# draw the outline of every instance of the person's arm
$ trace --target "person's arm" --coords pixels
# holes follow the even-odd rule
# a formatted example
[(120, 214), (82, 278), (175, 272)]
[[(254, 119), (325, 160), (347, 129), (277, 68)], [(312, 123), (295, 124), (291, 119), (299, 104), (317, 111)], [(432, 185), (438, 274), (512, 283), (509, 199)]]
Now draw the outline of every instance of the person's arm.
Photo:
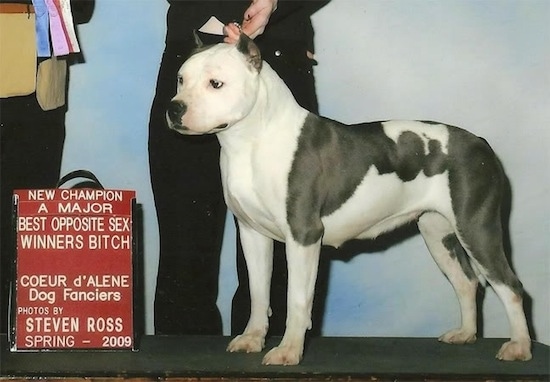
[(262, 34), (269, 22), (275, 23), (296, 12), (306, 12), (309, 16), (327, 4), (331, 0), (312, 0), (306, 1), (284, 0), (252, 0), (251, 4), (244, 13), (242, 25), (232, 23), (227, 25), (225, 31), (227, 35), (225, 42), (233, 43), (236, 42), (241, 32), (247, 34), (249, 37), (254, 38)]
[(271, 17), (270, 22), (274, 23), (285, 18), (294, 13), (299, 12), (303, 12), (309, 16), (310, 16), (330, 2), (330, 0), (303, 0), (299, 1), (293, 0), (278, 0), (278, 6), (277, 11)]
[(227, 35), (224, 41), (230, 43), (234, 43), (238, 40), (240, 33), (244, 33), (248, 36), (253, 39), (264, 32), (265, 29), (273, 12), (277, 9), (278, 0), (252, 0), (251, 4), (245, 11), (243, 17), (243, 21), (241, 25), (234, 23), (227, 24), (224, 31)]

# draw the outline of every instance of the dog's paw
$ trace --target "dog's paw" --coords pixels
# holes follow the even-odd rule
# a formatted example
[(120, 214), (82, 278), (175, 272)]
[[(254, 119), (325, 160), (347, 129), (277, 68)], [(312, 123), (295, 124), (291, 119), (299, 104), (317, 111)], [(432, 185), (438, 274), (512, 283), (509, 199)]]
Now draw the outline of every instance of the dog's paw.
[(289, 346), (279, 346), (274, 348), (267, 353), (263, 359), (262, 364), (265, 365), (297, 365), (301, 360), (302, 353), (297, 347)]
[(260, 352), (263, 350), (265, 343), (264, 337), (260, 335), (250, 334), (242, 334), (235, 337), (229, 344), (226, 351), (233, 352), (245, 352), (247, 353)]
[(475, 332), (470, 331), (460, 328), (454, 329), (447, 332), (442, 335), (438, 338), (439, 341), (450, 344), (470, 344), (476, 342), (477, 338)]
[(496, 356), (497, 359), (505, 361), (527, 361), (532, 358), (531, 349), (531, 344), (529, 340), (523, 341), (510, 341), (503, 344)]

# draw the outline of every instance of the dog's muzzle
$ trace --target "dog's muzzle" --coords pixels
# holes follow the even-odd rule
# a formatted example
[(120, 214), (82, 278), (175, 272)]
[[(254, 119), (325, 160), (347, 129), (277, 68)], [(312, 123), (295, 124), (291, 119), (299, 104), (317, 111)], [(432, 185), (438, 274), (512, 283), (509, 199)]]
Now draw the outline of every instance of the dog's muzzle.
[(187, 106), (183, 102), (172, 100), (168, 106), (166, 114), (170, 124), (176, 127), (182, 125), (181, 121), (182, 117), (187, 111)]
[(183, 102), (172, 100), (168, 106), (166, 113), (166, 117), (169, 127), (174, 130), (182, 134), (189, 135), (193, 135), (214, 134), (221, 131), (225, 130), (228, 126), (228, 124), (222, 124), (211, 129), (211, 130), (200, 132), (190, 130), (190, 129), (182, 124), (182, 118), (187, 110), (187, 106)]
[(187, 105), (180, 101), (172, 100), (169, 104), (166, 111), (166, 119), (168, 123), (169, 128), (174, 130), (182, 134), (187, 135), (193, 135), (195, 134), (182, 124), (182, 118), (187, 110)]

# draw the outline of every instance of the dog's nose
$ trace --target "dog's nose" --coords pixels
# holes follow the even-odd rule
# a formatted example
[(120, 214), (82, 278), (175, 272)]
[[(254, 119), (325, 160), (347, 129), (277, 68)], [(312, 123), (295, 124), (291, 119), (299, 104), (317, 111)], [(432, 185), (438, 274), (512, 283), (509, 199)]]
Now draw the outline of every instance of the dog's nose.
[(185, 114), (187, 108), (185, 104), (183, 102), (172, 100), (168, 106), (167, 113), (170, 120), (174, 122), (178, 122), (180, 121), (183, 114)]

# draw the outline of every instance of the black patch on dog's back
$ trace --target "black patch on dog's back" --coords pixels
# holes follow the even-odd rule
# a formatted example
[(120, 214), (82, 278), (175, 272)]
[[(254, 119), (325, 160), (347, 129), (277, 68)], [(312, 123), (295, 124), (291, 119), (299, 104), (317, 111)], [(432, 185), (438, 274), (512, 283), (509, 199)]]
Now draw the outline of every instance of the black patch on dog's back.
[(376, 122), (353, 125), (345, 125), (310, 113), (306, 119), (299, 138), (291, 169), (289, 173), (287, 203), (288, 220), (294, 239), (304, 245), (310, 245), (319, 240), (323, 233), (323, 227), (320, 219), (335, 211), (352, 196), (370, 168), (374, 165), (380, 174), (395, 173), (404, 182), (414, 180), (422, 170), (427, 177), (445, 172), (447, 165), (446, 155), (442, 151), (440, 142), (431, 139), (428, 144), (429, 154), (425, 154), (425, 145), (421, 137), (411, 131), (402, 132), (396, 143), (384, 133), (382, 122)]
[(411, 131), (405, 131), (399, 136), (395, 150), (397, 158), (394, 162), (396, 165), (396, 172), (400, 179), (406, 182), (415, 179), (422, 170), (426, 176), (431, 176), (442, 173), (445, 168), (445, 163), (446, 157), (442, 151), (440, 142), (432, 139), (428, 141), (429, 152), (426, 156), (424, 149), (424, 142), (421, 137)]

